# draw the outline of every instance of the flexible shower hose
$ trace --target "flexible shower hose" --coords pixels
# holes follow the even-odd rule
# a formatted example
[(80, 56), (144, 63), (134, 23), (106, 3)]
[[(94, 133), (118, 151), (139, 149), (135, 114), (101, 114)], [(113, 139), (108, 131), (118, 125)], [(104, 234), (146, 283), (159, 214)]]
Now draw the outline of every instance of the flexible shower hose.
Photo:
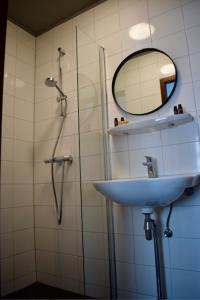
[(62, 165), (62, 174), (61, 185), (60, 204), (60, 209), (59, 206), (58, 199), (56, 191), (55, 181), (54, 172), (54, 163), (55, 155), (60, 137), (62, 132), (66, 116), (67, 106), (67, 101), (65, 98), (65, 112), (62, 116), (62, 120), (60, 125), (59, 132), (57, 137), (56, 142), (54, 146), (52, 154), (51, 171), (51, 175), (53, 191), (54, 195), (56, 211), (57, 215), (58, 224), (60, 225), (62, 221), (62, 209), (63, 195), (64, 179), (65, 163), (63, 160)]
[[(62, 119), (59, 130), (58, 134), (53, 150), (52, 154), (51, 171), (51, 176), (53, 191), (55, 202), (56, 211), (57, 215), (57, 220), (59, 225), (61, 224), (62, 220), (62, 215), (63, 197), (64, 182), (65, 166), (65, 161), (62, 162), (62, 173), (61, 184), (60, 203), (60, 208), (59, 205), (58, 200), (55, 183), (54, 170), (54, 163), (55, 155), (60, 138), (63, 128), (67, 113), (67, 98), (65, 97), (64, 99), (60, 98), (61, 115)], [(61, 53), (61, 48), (58, 48), (59, 54), (58, 63), (59, 61), (59, 75), (60, 87), (62, 90), (62, 75), (61, 58), (63, 55), (62, 51)], [(63, 100), (64, 102), (64, 113), (63, 110)]]

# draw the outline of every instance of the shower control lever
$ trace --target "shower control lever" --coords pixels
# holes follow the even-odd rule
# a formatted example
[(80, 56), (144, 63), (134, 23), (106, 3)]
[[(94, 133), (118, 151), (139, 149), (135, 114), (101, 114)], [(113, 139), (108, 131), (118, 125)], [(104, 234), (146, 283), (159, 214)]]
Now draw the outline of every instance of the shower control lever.
[(68, 156), (62, 156), (54, 157), (54, 159), (51, 158), (49, 159), (44, 160), (44, 163), (48, 164), (49, 163), (53, 163), (51, 162), (55, 163), (59, 163), (60, 164), (64, 162), (68, 162), (70, 165), (73, 161), (73, 157), (70, 155)]

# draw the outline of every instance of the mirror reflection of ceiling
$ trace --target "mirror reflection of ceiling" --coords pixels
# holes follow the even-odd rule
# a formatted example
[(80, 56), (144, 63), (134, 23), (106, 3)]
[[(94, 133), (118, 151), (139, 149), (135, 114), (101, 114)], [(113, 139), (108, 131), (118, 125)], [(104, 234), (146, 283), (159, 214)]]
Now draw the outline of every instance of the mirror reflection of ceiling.
[(127, 112), (134, 114), (147, 114), (156, 110), (163, 105), (169, 98), (173, 92), (176, 81), (176, 70), (173, 61), (168, 56), (161, 52), (153, 50), (145, 51), (132, 56), (123, 64), (118, 72), (114, 85), (114, 91), (115, 99), (120, 107)]
[(55, 26), (65, 21), (98, 4), (106, 0), (42, 0), (8, 0), (8, 19), (24, 29), (35, 36), (37, 36), (41, 34)]

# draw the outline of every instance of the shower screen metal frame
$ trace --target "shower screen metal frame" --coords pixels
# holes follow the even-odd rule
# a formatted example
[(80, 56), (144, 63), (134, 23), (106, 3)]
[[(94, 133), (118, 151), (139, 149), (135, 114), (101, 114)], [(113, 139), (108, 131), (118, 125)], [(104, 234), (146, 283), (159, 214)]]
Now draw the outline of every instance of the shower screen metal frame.
[[(109, 180), (111, 177), (110, 149), (110, 145), (108, 131), (108, 105), (107, 98), (106, 75), (105, 50), (103, 47), (99, 46), (99, 62), (100, 70), (99, 68), (100, 80), (100, 86), (101, 108), (102, 127), (103, 149), (103, 164), (104, 168), (105, 180)], [(109, 271), (109, 277), (110, 299), (117, 299), (117, 283), (115, 249), (114, 231), (113, 212), (113, 206), (112, 202), (108, 199), (106, 199), (106, 208), (107, 230), (108, 249)], [(76, 50), (76, 56), (77, 78), (77, 90), (78, 112), (78, 123), (79, 155), (80, 177), (80, 183), (81, 213), (82, 237), (83, 265), (83, 269), (84, 277), (83, 275), (84, 287), (84, 295), (86, 290), (85, 275), (84, 250), (84, 232), (83, 228), (84, 224), (82, 206), (83, 208), (82, 183), (81, 158), (81, 152), (80, 129), (80, 115), (79, 100), (80, 96), (78, 87), (79, 85), (78, 62), (79, 64), (78, 50)], [(78, 44), (78, 31), (79, 29), (76, 25), (76, 48)]]
[[(110, 144), (108, 132), (108, 101), (107, 97), (106, 74), (105, 48), (99, 46), (99, 57), (100, 75), (101, 97), (102, 126), (103, 148), (104, 151), (103, 156), (104, 160), (105, 180), (111, 180), (112, 178), (111, 173)], [(114, 227), (113, 204), (111, 200), (106, 198), (106, 206), (108, 237), (108, 247), (109, 265), (110, 287), (110, 299), (117, 299), (117, 282), (116, 261), (115, 248)]]
[[(2, 122), (3, 102), (3, 93), (4, 75), (4, 68), (5, 54), (6, 34), (7, 21), (8, 1), (6, 0), (2, 0), (4, 1), (0, 1), (0, 46), (0, 142), (2, 139)], [(2, 275), (0, 271), (0, 295), (2, 295), (1, 288), (1, 281)], [(1, 142), (0, 144), (0, 158), (1, 156)], [(1, 169), (1, 159), (0, 161), (0, 171)], [(0, 256), (1, 258), (1, 254), (0, 252)], [(0, 250), (1, 252), (1, 248)]]
[[(7, 0), (4, 0), (0, 1), (0, 44), (0, 137), (1, 139), (2, 129), (2, 117), (3, 99), (3, 92), (4, 74), (4, 68), (5, 52), (6, 34), (7, 20), (8, 2)], [(1, 154), (1, 144), (0, 146), (0, 156)], [(0, 165), (1, 167), (1, 163), (0, 161)]]

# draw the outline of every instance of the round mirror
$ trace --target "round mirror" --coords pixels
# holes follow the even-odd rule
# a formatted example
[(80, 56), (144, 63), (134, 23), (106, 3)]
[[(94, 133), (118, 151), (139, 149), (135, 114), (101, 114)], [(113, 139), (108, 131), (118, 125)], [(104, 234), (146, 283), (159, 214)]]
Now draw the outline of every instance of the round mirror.
[(114, 75), (112, 85), (112, 90), (113, 96), (118, 106), (123, 110), (134, 115), (145, 115), (153, 112), (165, 105), (172, 95), (175, 89), (177, 81), (177, 72), (175, 64), (167, 54), (159, 50), (151, 48), (146, 48), (130, 55), (124, 59), (117, 69)]

